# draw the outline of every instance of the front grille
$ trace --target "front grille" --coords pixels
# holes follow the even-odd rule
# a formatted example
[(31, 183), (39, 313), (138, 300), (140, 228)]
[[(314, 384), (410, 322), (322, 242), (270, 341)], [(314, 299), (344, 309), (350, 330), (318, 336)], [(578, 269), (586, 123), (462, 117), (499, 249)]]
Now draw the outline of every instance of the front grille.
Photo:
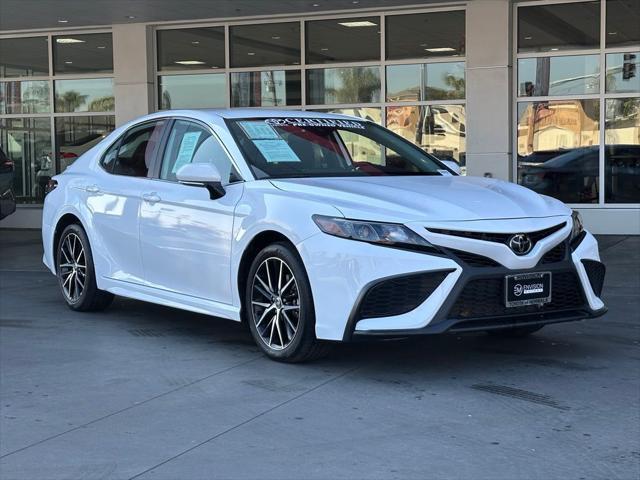
[(605, 265), (600, 262), (592, 260), (583, 259), (582, 262), (586, 272), (593, 291), (599, 297), (601, 296), (605, 275), (606, 269)]
[(540, 262), (542, 264), (548, 264), (553, 263), (560, 262), (564, 260), (566, 255), (566, 246), (564, 241), (546, 253), (542, 258)]
[(429, 272), (409, 275), (383, 280), (373, 286), (365, 293), (358, 310), (357, 318), (372, 318), (398, 315), (406, 313), (414, 309), (426, 300), (452, 270)]
[[(499, 233), (477, 232), (442, 229), (431, 228), (427, 228), (428, 231), (439, 234), (461, 237), (498, 243), (508, 244), (508, 240), (516, 233)], [(530, 238), (532, 242), (532, 248), (540, 240), (562, 229), (566, 225), (566, 221), (562, 223), (546, 229), (532, 232), (525, 232)]]
[(494, 317), (579, 309), (584, 306), (584, 298), (578, 278), (574, 272), (554, 272), (552, 278), (552, 301), (541, 306), (533, 305), (506, 308), (505, 303), (504, 277), (479, 278), (472, 280), (466, 284), (450, 311), (448, 317), (452, 319), (466, 319), (488, 317)]
[(490, 258), (472, 253), (453, 249), (447, 249), (447, 252), (449, 252), (463, 262), (470, 266), (477, 267), (497, 267), (501, 266), (500, 264)]

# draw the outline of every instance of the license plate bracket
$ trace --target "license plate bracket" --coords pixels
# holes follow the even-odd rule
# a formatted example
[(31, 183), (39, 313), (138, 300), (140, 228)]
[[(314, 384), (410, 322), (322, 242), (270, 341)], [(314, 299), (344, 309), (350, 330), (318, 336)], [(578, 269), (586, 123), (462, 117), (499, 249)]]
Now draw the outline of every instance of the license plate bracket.
[(506, 307), (514, 307), (530, 305), (541, 305), (551, 302), (552, 276), (552, 272), (531, 272), (521, 274), (507, 275), (505, 278), (505, 303)]

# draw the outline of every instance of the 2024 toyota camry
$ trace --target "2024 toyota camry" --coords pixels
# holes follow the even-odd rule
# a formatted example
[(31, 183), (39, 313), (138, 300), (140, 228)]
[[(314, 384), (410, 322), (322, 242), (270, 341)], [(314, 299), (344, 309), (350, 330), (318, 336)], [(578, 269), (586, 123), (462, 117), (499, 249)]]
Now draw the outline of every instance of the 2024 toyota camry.
[(49, 183), (43, 218), (44, 263), (57, 276), (65, 302), (76, 311), (104, 310), (115, 294), (247, 323), (258, 346), (271, 358), (296, 362), (320, 356), (331, 341), (346, 341), (356, 337), (393, 337), (446, 332), (491, 331), (510, 336), (528, 335), (546, 324), (598, 316), (607, 311), (600, 297), (605, 272), (594, 237), (583, 229), (580, 216), (556, 200), (511, 183), (491, 179), (458, 176), (454, 168), (371, 121), (318, 112), (239, 110), (167, 111), (149, 115), (117, 129)]

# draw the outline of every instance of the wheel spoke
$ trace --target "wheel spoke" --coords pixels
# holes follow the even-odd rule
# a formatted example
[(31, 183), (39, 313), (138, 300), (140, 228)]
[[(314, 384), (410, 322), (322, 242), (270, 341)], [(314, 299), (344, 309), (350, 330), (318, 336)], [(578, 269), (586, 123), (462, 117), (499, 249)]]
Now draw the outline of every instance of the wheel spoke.
[(280, 341), (280, 345), (283, 349), (285, 345), (282, 336), (280, 325), (280, 314), (281, 313), (277, 312), (275, 322), (278, 335)]
[(286, 322), (291, 329), (292, 332), (295, 332), (296, 328), (293, 324), (291, 320), (287, 314), (283, 309), (282, 314)]
[(270, 294), (260, 286), (258, 285), (254, 285), (254, 287), (261, 295), (270, 300), (271, 300), (272, 296), (271, 294)]
[(273, 304), (263, 302), (253, 301), (252, 300), (252, 304), (260, 306), (265, 308), (270, 306)]
[(286, 282), (286, 283), (282, 288), (280, 291), (280, 295), (283, 295), (284, 293), (290, 285), (294, 283), (295, 280), (293, 276)]
[(284, 263), (281, 259), (280, 262), (280, 267), (278, 277), (278, 289), (277, 291), (278, 295), (281, 295), (282, 280), (282, 276)]
[(269, 339), (268, 344), (270, 347), (272, 344), (272, 340), (275, 326), (275, 322), (277, 314), (273, 317), (271, 321), (271, 327)]
[(260, 326), (260, 325), (267, 315), (267, 314), (275, 307), (271, 306), (265, 310), (256, 324), (256, 328)]
[(270, 273), (268, 260), (264, 263), (267, 274), (268, 286), (266, 286), (267, 290), (270, 292), (274, 292), (274, 290), (272, 284)]
[(283, 307), (283, 311), (297, 310), (301, 307), (298, 305), (284, 305)]

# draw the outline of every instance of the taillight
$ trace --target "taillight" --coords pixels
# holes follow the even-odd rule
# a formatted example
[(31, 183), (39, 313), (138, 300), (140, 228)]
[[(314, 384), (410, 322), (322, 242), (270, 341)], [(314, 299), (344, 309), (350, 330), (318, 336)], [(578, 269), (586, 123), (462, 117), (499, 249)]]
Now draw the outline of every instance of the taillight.
[(53, 191), (58, 185), (58, 184), (57, 180), (51, 179), (48, 180), (45, 190), (45, 195), (46, 195)]
[(77, 158), (78, 156), (77, 154), (70, 152), (59, 152), (60, 158), (70, 159), (73, 158)]

